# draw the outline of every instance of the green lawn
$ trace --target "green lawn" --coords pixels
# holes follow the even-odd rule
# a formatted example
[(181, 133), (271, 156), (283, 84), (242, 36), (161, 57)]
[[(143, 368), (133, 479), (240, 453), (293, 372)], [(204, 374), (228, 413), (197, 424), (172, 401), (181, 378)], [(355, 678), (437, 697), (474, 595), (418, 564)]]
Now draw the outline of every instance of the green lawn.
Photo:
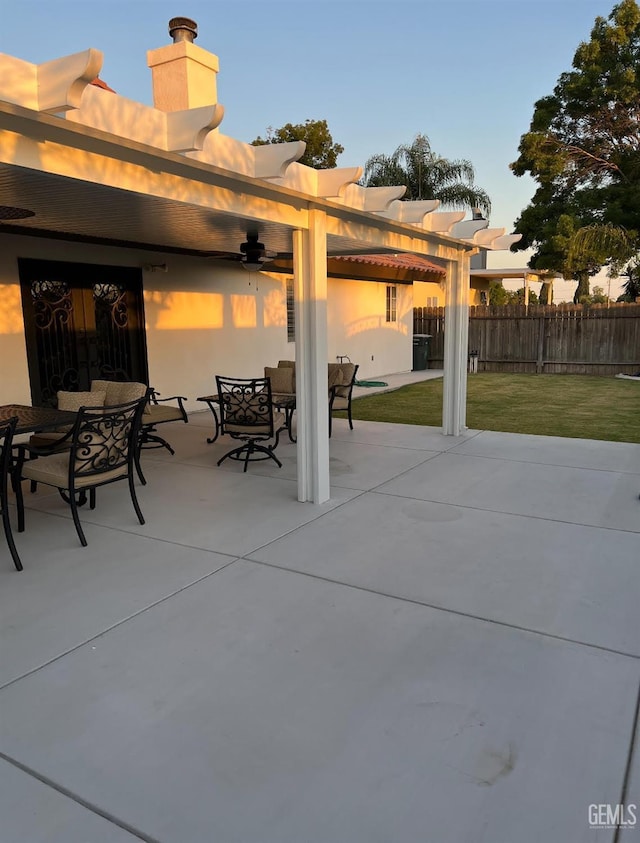
[[(468, 428), (522, 433), (640, 443), (640, 383), (622, 379), (573, 375), (519, 375), (480, 373), (468, 376), (467, 424)], [(442, 425), (442, 402), (443, 382), (441, 378), (408, 386), (392, 392), (362, 397), (353, 401), (353, 416), (357, 419), (385, 422), (437, 426)]]

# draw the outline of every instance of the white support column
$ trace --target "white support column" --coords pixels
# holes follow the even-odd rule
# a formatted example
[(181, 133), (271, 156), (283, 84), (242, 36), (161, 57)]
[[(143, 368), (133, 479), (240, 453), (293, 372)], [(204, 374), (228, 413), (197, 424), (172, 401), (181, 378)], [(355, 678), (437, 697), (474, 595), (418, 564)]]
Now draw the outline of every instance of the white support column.
[(469, 300), (469, 256), (465, 253), (460, 253), (457, 261), (448, 263), (446, 286), (445, 317), (444, 382), (443, 409), (443, 434), (456, 436), (466, 429), (466, 407), (468, 348)]
[(327, 366), (328, 356), (327, 331), (327, 279), (326, 214), (312, 209), (309, 213), (309, 229), (293, 231), (293, 254), (296, 332), (296, 385), (298, 501), (320, 503), (327, 501), (330, 497)]

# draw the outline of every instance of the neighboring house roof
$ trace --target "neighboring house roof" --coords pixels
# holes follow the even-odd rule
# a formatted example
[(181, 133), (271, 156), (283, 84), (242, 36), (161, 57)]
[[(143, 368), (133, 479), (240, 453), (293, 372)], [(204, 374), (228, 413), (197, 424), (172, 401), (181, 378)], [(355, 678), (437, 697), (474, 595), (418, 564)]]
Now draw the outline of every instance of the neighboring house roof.
[(534, 281), (552, 280), (557, 277), (557, 273), (551, 270), (539, 270), (524, 267), (520, 268), (470, 269), (470, 275), (479, 279), (492, 280), (519, 279)]
[(436, 273), (445, 276), (447, 271), (442, 267), (421, 256), (405, 253), (393, 254), (348, 255), (335, 257), (335, 260), (342, 261), (347, 261), (376, 266), (389, 267), (389, 268), (414, 270), (420, 272)]

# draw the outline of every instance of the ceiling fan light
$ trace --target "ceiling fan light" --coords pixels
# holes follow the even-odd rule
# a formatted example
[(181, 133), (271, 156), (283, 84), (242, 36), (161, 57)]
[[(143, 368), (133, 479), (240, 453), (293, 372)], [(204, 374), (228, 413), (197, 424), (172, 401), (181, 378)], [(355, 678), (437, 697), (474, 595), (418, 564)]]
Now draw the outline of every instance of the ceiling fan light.
[(246, 270), (255, 271), (260, 271), (263, 265), (268, 259), (265, 255), (251, 254), (242, 257), (241, 261), (242, 265)]

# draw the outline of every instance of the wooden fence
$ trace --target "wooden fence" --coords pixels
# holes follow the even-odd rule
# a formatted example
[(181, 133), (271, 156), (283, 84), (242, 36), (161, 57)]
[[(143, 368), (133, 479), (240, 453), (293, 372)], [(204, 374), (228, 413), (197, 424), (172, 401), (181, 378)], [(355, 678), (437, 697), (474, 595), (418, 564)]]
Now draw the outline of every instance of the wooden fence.
[[(536, 373), (589, 374), (599, 375), (636, 374), (640, 371), (640, 304), (635, 304), (532, 306), (516, 305), (470, 307), (469, 349), (478, 351), (478, 371)], [(430, 368), (442, 368), (444, 359), (444, 337), (445, 325), (444, 308), (414, 307), (414, 334), (431, 334), (429, 362)]]

